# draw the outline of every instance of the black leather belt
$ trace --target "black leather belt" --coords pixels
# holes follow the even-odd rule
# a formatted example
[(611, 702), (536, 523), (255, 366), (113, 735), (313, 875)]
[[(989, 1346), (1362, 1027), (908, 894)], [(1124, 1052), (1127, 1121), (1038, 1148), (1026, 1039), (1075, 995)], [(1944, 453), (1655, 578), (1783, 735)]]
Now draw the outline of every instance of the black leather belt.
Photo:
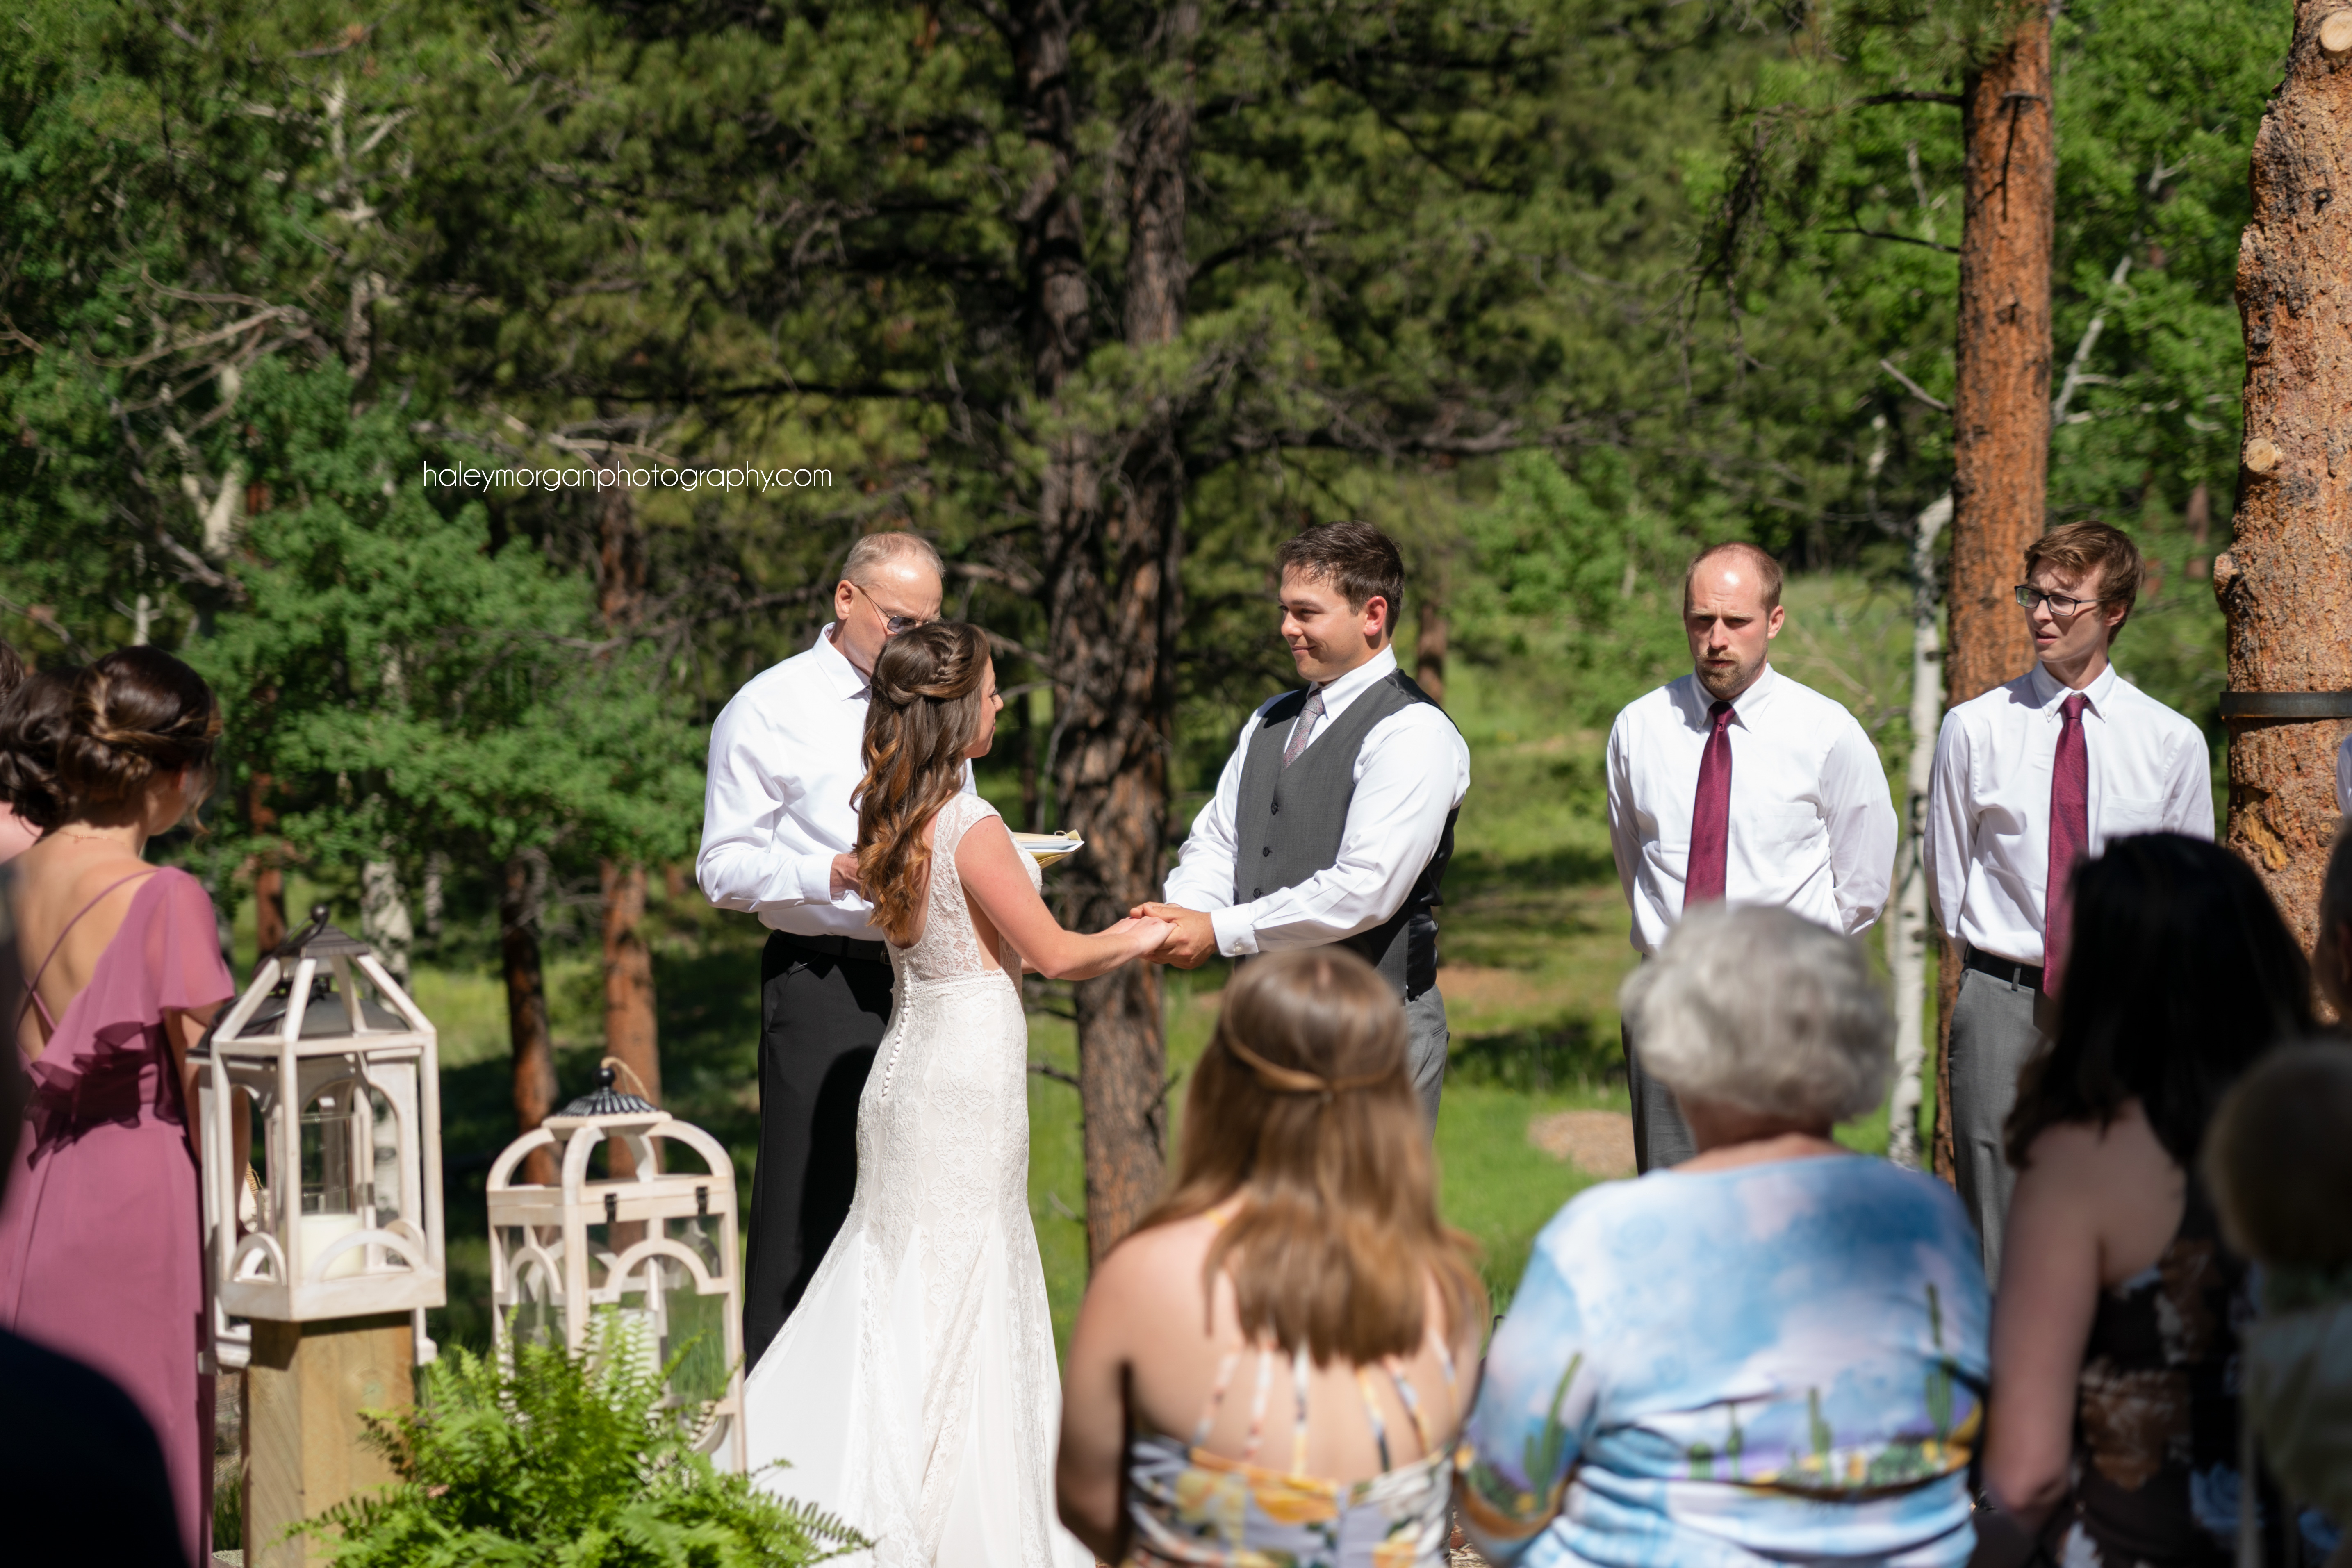
[(2040, 992), (2042, 984), (2043, 970), (2042, 966), (2029, 965), (1969, 949), (1965, 961), (1966, 966), (2021, 988)]
[(845, 958), (886, 965), (889, 960), (883, 942), (854, 940), (835, 935), (811, 935), (778, 931), (772, 934), (785, 945), (836, 958)]

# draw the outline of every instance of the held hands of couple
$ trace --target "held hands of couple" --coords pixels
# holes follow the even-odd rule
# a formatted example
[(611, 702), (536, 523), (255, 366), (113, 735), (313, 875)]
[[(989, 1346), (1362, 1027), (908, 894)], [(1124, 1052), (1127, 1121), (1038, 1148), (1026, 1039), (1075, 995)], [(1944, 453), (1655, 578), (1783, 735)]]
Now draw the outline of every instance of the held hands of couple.
[(1100, 935), (1106, 937), (1124, 937), (1128, 939), (1129, 958), (1153, 958), (1166, 940), (1171, 929), (1167, 921), (1149, 916), (1131, 914), (1104, 929)]
[(1129, 917), (1167, 922), (1168, 933), (1158, 947), (1145, 955), (1150, 960), (1190, 971), (1218, 952), (1218, 943), (1211, 918), (1207, 912), (1163, 903), (1144, 903), (1134, 907)]
[(857, 856), (853, 852), (835, 855), (832, 859), (829, 878), (831, 897), (836, 900), (847, 893), (862, 893)]

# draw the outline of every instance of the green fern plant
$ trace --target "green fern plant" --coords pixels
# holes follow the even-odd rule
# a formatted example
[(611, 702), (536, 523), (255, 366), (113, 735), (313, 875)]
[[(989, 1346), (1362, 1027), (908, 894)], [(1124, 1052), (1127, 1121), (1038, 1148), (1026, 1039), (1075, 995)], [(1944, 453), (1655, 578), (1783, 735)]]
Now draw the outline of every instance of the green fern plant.
[(425, 1373), (424, 1396), (413, 1410), (366, 1416), (370, 1441), (386, 1455), (399, 1480), (394, 1487), (345, 1501), (300, 1527), (339, 1568), (800, 1568), (870, 1544), (837, 1518), (761, 1492), (746, 1477), (722, 1473), (694, 1447), (702, 1416), (665, 1405), (666, 1384), (677, 1366), (652, 1368), (623, 1341), (621, 1327), (604, 1315), (592, 1347), (577, 1357), (554, 1345), (518, 1342), (509, 1365), (452, 1347)]

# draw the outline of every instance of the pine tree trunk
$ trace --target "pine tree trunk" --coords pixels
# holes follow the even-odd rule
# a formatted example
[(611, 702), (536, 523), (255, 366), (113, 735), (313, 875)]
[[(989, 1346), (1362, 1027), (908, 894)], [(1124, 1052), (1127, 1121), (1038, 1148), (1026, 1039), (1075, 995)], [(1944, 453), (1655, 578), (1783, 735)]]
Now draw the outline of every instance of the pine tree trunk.
[[(537, 1129), (555, 1109), (558, 1091), (539, 936), (543, 885), (543, 858), (533, 851), (520, 851), (504, 864), (499, 908), (501, 948), (509, 1005), (514, 1104), (518, 1134)], [(559, 1177), (551, 1152), (541, 1148), (526, 1158), (521, 1179), (551, 1186)]]
[(1416, 681), (1432, 700), (1443, 706), (1444, 699), (1444, 670), (1448, 652), (1449, 626), (1443, 605), (1434, 596), (1424, 596), (1419, 604), (1416, 647)]
[[(1047, 764), (1059, 801), (1058, 825), (1082, 835), (1089, 848), (1064, 870), (1065, 916), (1074, 928), (1099, 929), (1158, 893), (1168, 807), (1167, 760), (1173, 727), (1184, 478), (1173, 407), (1160, 395), (1117, 457), (1118, 484), (1107, 488), (1097, 440), (1082, 431), (1061, 437), (1051, 450), (1039, 503), (1050, 665), (1057, 697)], [(1163, 1170), (1165, 1068), (1158, 971), (1137, 963), (1076, 986), (1090, 1258), (1102, 1258), (1158, 1196)], [(1029, 294), (1026, 331), (1036, 390), (1051, 400), (1081, 363), (1091, 334), (1081, 219), (1069, 175), (1076, 159), (1068, 16), (1051, 2), (1027, 10), (1015, 51), (1025, 129), (1047, 166), (1022, 206)], [(1185, 203), (1192, 125), (1189, 75), (1143, 99), (1123, 129), (1121, 169), (1129, 234), (1122, 335), (1131, 348), (1164, 346), (1178, 337), (1190, 268), (1185, 249)], [(1198, 6), (1186, 0), (1160, 13), (1153, 44), (1163, 57), (1181, 63), (1199, 28)]]
[[(2007, 46), (1963, 82), (1965, 168), (1954, 401), (1954, 512), (1947, 607), (1946, 698), (1958, 704), (2023, 673), (2033, 662), (2030, 635), (2010, 592), (2020, 578), (2023, 549), (2044, 530), (2050, 425), (2051, 289), (2055, 178), (2050, 21), (2044, 0), (2024, 0)], [(1939, 938), (1937, 1171), (1953, 1169), (1948, 1093), (1949, 1018), (1958, 986), (1959, 954)]]
[[(662, 1103), (653, 973), (649, 948), (642, 931), (647, 899), (647, 872), (643, 865), (622, 866), (609, 859), (602, 862), (605, 1053), (635, 1074), (635, 1083), (624, 1075), (620, 1084), (656, 1104)], [(623, 1141), (612, 1140), (607, 1144), (611, 1173), (624, 1178), (636, 1173), (634, 1153)]]
[(1954, 400), (1954, 519), (1948, 600), (1950, 638), (1947, 674), (1949, 701), (1959, 703), (2021, 674), (2033, 662), (2030, 635), (2011, 596), (2025, 547), (2043, 530), (2050, 421), (2051, 275), (2054, 210), (2054, 152), (2052, 133), (2050, 22), (2043, 5), (2029, 1), (2005, 49), (1966, 80), (1963, 110), (1966, 163)]
[[(255, 967), (257, 972), (274, 949), (280, 945), (288, 933), (283, 872), (276, 861), (274, 847), (261, 849), (255, 863), (254, 879), (257, 943)], [(276, 828), (278, 815), (267, 803), (273, 781), (269, 774), (255, 773), (249, 783), (247, 819), (257, 837), (265, 837)]]
[[(2256, 138), (2252, 163), (2253, 218), (2242, 236), (2236, 288), (2245, 338), (2244, 437), (2232, 545), (2213, 565), (2213, 584), (2227, 616), (2230, 688), (2236, 692), (2313, 693), (2351, 690), (2352, 687), (2352, 427), (2344, 412), (2352, 395), (2352, 22), (2333, 0), (2300, 0), (2285, 79), (2272, 100)], [(2333, 757), (2347, 728), (2345, 719), (2231, 718), (2227, 843), (2252, 864), (2306, 948), (2315, 937), (2317, 889), (2338, 820), (2333, 789)]]

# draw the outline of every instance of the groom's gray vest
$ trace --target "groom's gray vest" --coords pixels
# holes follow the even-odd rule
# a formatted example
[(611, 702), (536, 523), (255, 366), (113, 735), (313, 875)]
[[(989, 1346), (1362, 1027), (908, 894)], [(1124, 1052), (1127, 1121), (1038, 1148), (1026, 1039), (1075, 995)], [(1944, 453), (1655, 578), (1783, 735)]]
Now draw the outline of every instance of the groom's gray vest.
[[(1366, 736), (1380, 721), (1416, 703), (1433, 703), (1416, 683), (1400, 670), (1377, 682), (1312, 734), (1307, 747), (1285, 769), (1281, 755), (1308, 691), (1293, 691), (1269, 705), (1246, 745), (1236, 807), (1235, 903), (1246, 902), (1307, 880), (1335, 863), (1354, 788), (1354, 763)], [(1438, 927), (1431, 910), (1441, 902), (1440, 882), (1452, 853), (1456, 810), (1448, 813), (1439, 843), (1399, 909), (1381, 923), (1339, 943), (1356, 951), (1377, 968), (1403, 999), (1411, 1000), (1434, 986)]]

